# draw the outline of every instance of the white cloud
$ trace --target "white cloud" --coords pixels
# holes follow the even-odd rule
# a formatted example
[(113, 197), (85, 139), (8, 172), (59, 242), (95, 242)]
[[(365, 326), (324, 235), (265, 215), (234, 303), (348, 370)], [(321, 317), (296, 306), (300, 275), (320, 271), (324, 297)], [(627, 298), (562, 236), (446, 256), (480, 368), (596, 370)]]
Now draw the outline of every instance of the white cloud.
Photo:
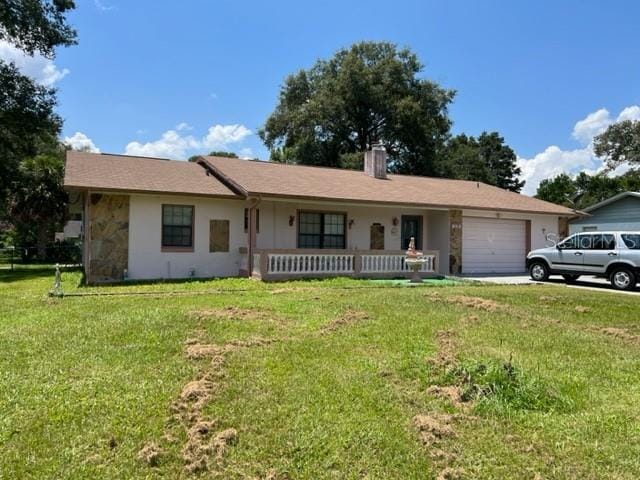
[[(574, 175), (582, 171), (589, 174), (599, 173), (604, 169), (603, 161), (595, 156), (593, 149), (593, 138), (606, 130), (609, 125), (624, 120), (640, 120), (640, 106), (635, 105), (625, 108), (614, 120), (608, 110), (603, 108), (591, 113), (575, 124), (572, 135), (577, 140), (585, 146), (572, 150), (563, 150), (554, 145), (548, 147), (542, 152), (529, 159), (518, 157), (517, 164), (522, 169), (521, 179), (527, 181), (522, 192), (531, 196), (535, 193), (540, 182), (545, 179), (554, 177), (561, 173)], [(617, 176), (628, 170), (629, 166), (622, 166), (610, 173)]]
[(239, 157), (243, 159), (252, 159), (254, 155), (252, 149), (248, 147), (240, 149), (239, 153)]
[(590, 143), (593, 137), (605, 131), (606, 129), (613, 121), (608, 110), (601, 108), (595, 112), (591, 113), (586, 117), (575, 124), (572, 134), (574, 138), (580, 141), (584, 144)]
[(640, 106), (635, 105), (626, 108), (621, 112), (617, 119), (618, 122), (628, 120), (636, 121), (640, 120)]
[(563, 150), (556, 146), (549, 146), (542, 152), (530, 159), (518, 158), (517, 162), (522, 171), (521, 178), (526, 181), (523, 193), (530, 195), (534, 195), (541, 180), (552, 178), (562, 173), (575, 173), (579, 171), (586, 171), (593, 174), (603, 163), (595, 157), (590, 147), (573, 150)]
[(183, 135), (185, 131), (192, 128), (186, 123), (181, 123), (174, 129), (164, 132), (159, 140), (143, 143), (135, 141), (126, 144), (125, 154), (134, 155), (178, 159), (186, 159), (190, 151), (197, 150), (209, 150), (226, 148), (230, 144), (240, 142), (253, 133), (243, 125), (215, 125), (209, 128), (206, 136), (200, 139), (192, 135)]
[(100, 0), (94, 0), (94, 3), (97, 9), (101, 12), (105, 12), (115, 10), (115, 6), (111, 5), (108, 5)]
[(181, 122), (176, 126), (176, 130), (180, 131), (193, 130), (193, 127), (189, 125), (189, 124), (185, 122)]
[(100, 153), (100, 151), (92, 140), (88, 136), (81, 132), (76, 132), (70, 137), (65, 137), (63, 141), (66, 145), (70, 146), (73, 150), (86, 151), (96, 153)]
[(209, 149), (215, 149), (224, 147), (229, 144), (238, 142), (249, 136), (252, 132), (244, 126), (236, 124), (232, 125), (221, 125), (217, 124), (209, 128), (207, 135), (203, 138), (202, 145)]
[(71, 72), (67, 68), (60, 69), (50, 60), (38, 54), (31, 56), (24, 53), (20, 50), (4, 40), (0, 40), (0, 59), (9, 62), (13, 62), (24, 75), (28, 76), (38, 83), (44, 86), (49, 87), (63, 78)]
[(155, 141), (143, 143), (135, 141), (128, 143), (125, 149), (125, 153), (129, 155), (178, 159), (185, 159), (187, 156), (187, 150), (198, 148), (199, 143), (193, 136), (181, 136), (179, 132), (175, 130), (168, 130), (162, 134), (161, 138)]

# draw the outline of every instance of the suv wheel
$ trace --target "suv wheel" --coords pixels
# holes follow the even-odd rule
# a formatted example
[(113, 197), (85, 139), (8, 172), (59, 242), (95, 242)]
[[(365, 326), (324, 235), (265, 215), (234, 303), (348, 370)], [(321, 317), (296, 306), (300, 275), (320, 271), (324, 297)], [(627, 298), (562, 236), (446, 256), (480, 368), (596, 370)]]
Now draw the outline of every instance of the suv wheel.
[(566, 282), (567, 283), (574, 283), (579, 279), (580, 275), (572, 274), (566, 274), (562, 276)]
[(549, 270), (547, 266), (544, 262), (540, 261), (536, 261), (531, 264), (529, 268), (529, 272), (532, 279), (536, 281), (546, 281), (549, 276)]
[(618, 290), (630, 290), (634, 288), (636, 284), (636, 277), (632, 270), (625, 267), (620, 267), (613, 270), (610, 276), (610, 281), (613, 287)]

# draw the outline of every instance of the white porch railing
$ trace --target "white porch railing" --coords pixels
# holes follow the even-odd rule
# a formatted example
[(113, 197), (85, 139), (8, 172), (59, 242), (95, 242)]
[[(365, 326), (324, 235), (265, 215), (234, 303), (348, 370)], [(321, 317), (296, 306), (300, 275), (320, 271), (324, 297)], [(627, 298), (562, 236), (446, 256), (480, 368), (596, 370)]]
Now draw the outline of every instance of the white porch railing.
[[(362, 273), (389, 273), (408, 272), (412, 270), (405, 264), (405, 254), (377, 254), (375, 255), (362, 255)], [(435, 254), (425, 255), (426, 261), (420, 269), (419, 272), (435, 272)]]
[[(276, 279), (335, 276), (367, 277), (371, 278), (380, 277), (405, 276), (410, 270), (405, 263), (405, 252), (396, 251), (323, 250), (294, 249), (296, 250), (258, 250), (253, 255), (253, 262), (252, 275), (265, 279)], [(424, 253), (427, 261), (419, 271), (427, 276), (436, 273), (439, 251), (428, 251)]]
[(268, 253), (268, 273), (273, 274), (286, 274), (290, 275), (309, 274), (349, 274), (354, 273), (354, 255), (348, 254), (286, 254)]

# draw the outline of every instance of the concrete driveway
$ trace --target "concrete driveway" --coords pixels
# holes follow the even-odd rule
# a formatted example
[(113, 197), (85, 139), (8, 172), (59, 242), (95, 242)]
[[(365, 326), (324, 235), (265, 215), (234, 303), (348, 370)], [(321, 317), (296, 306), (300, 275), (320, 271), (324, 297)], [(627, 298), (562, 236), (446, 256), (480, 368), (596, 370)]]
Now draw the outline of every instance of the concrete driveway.
[(541, 284), (553, 284), (569, 288), (573, 288), (597, 291), (635, 295), (640, 296), (640, 288), (636, 287), (634, 291), (619, 291), (612, 288), (610, 284), (606, 279), (589, 276), (583, 276), (573, 284), (569, 285), (559, 276), (551, 276), (547, 282), (537, 282), (531, 279), (527, 272), (520, 274), (498, 275), (474, 275), (462, 276), (463, 279), (486, 283), (512, 285)]

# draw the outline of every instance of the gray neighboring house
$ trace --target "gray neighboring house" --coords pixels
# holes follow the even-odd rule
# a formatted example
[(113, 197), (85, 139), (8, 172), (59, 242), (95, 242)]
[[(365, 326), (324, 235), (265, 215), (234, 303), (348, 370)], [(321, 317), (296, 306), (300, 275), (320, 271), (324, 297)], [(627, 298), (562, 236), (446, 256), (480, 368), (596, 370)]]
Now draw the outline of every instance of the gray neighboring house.
[(574, 219), (569, 222), (569, 234), (591, 231), (640, 231), (640, 192), (623, 192), (610, 198), (582, 210), (590, 215)]

